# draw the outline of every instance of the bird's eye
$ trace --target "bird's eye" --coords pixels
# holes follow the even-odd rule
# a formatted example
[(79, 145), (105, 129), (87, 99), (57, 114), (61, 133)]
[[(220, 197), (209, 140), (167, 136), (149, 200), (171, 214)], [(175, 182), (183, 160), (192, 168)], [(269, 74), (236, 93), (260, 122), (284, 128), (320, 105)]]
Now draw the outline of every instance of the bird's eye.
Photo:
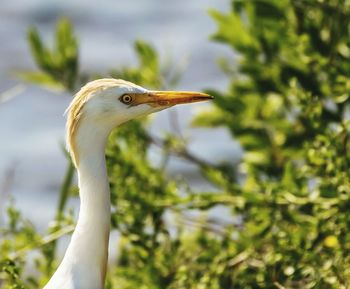
[(125, 94), (120, 97), (120, 101), (125, 104), (130, 104), (132, 102), (133, 98), (132, 96), (128, 94)]

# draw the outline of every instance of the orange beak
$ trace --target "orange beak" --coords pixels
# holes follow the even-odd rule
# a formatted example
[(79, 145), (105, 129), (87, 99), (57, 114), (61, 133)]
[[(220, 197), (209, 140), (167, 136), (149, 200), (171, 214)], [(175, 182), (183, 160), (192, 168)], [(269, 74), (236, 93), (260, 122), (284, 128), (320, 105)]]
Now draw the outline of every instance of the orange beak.
[(131, 105), (148, 104), (154, 107), (175, 106), (173, 105), (191, 103), (204, 101), (212, 99), (214, 97), (204, 93), (199, 92), (181, 91), (151, 91), (146, 93), (135, 93), (133, 96), (134, 100), (133, 100)]

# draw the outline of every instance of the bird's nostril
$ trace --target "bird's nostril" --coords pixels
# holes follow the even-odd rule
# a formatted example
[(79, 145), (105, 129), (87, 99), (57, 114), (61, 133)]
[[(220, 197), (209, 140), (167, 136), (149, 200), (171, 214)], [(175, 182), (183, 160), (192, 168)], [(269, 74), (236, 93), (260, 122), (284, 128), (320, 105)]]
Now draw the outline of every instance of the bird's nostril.
[(163, 100), (158, 102), (160, 104), (158, 105), (162, 105), (165, 106), (170, 104), (170, 102), (168, 101)]

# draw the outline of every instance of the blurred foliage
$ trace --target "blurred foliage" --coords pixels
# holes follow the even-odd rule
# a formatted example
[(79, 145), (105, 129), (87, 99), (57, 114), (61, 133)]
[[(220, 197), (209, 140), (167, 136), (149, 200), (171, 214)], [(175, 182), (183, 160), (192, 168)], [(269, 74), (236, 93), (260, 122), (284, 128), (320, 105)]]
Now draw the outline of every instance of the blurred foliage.
[[(171, 135), (159, 140), (147, 132), (148, 119), (132, 121), (114, 131), (110, 137), (106, 153), (112, 194), (112, 227), (120, 232), (121, 236), (118, 246), (118, 258), (109, 269), (106, 288), (212, 289), (221, 288), (299, 288), (350, 288), (350, 234), (348, 229), (350, 225), (349, 131), (350, 55), (350, 2), (343, 0), (269, 0), (243, 1), (235, 0), (227, 12), (209, 11), (218, 26), (212, 39), (229, 46), (237, 63), (231, 64), (230, 60), (221, 60), (220, 64), (231, 81), (227, 91), (208, 90), (215, 97), (214, 104), (209, 110), (200, 112), (193, 121), (194, 125), (227, 128), (240, 143), (244, 152), (241, 161), (235, 168), (226, 164), (212, 164), (200, 159), (188, 150), (186, 142)], [(5, 288), (38, 288), (46, 282), (57, 264), (55, 240), (72, 230), (72, 216), (65, 208), (65, 203), (75, 190), (69, 169), (62, 188), (58, 215), (47, 236), (42, 238), (14, 207), (9, 208), (8, 226), (1, 231), (0, 250), (0, 280)], [(81, 85), (83, 78), (78, 70), (77, 42), (67, 19), (58, 24), (55, 49), (48, 50), (34, 28), (28, 33), (33, 55), (44, 78), (26, 78), (44, 85), (54, 82), (70, 92)], [(135, 49), (139, 62), (138, 67), (119, 67), (108, 74), (156, 89), (175, 86), (181, 71), (162, 64), (155, 49), (144, 41), (136, 41)], [(164, 172), (170, 154), (181, 156), (197, 166), (207, 181), (216, 187), (216, 192), (192, 192), (184, 182), (169, 181)], [(150, 145), (157, 145), (161, 150), (165, 161), (158, 167), (150, 163), (148, 156)], [(207, 214), (213, 208), (229, 211), (232, 222), (214, 219)], [(36, 252), (34, 260), (35, 274), (22, 275), (29, 252)], [(188, 210), (200, 211), (199, 218), (188, 217)]]
[(78, 73), (78, 45), (77, 40), (74, 35), (70, 21), (66, 19), (61, 19), (58, 23), (56, 28), (55, 41), (54, 45), (51, 49), (44, 44), (37, 29), (33, 26), (28, 32), (28, 40), (34, 60), (40, 69), (38, 72), (23, 72), (19, 74), (24, 80), (46, 86), (56, 88), (64, 88), (70, 91), (75, 89)]
[(127, 79), (142, 86), (145, 86), (153, 88), (162, 89), (169, 87), (175, 86), (180, 79), (182, 71), (182, 67), (181, 66), (170, 61), (161, 66), (158, 53), (151, 45), (146, 42), (142, 40), (137, 40), (134, 45), (134, 49), (136, 53), (138, 59), (139, 65), (136, 67), (123, 67), (119, 69), (115, 69), (111, 71), (110, 76), (114, 78), (118, 78)]
[(230, 46), (238, 55), (238, 64), (235, 69), (227, 69), (227, 61), (224, 67), (231, 79), (228, 92), (210, 91), (215, 97), (215, 107), (197, 116), (195, 124), (214, 127), (223, 126), (229, 129), (233, 137), (239, 141), (244, 151), (240, 167), (243, 176), (239, 184), (239, 190), (227, 191), (236, 197), (243, 197), (240, 203), (230, 204), (234, 212), (242, 214), (244, 230), (238, 232), (231, 251), (232, 257), (246, 253), (244, 259), (231, 271), (231, 286), (221, 288), (350, 288), (349, 230), (350, 218), (348, 212), (350, 202), (349, 153), (349, 121), (350, 29), (350, 1), (332, 1), (272, 0), (268, 1), (232, 1), (231, 12), (223, 13), (214, 10), (210, 12), (218, 28), (212, 39)]

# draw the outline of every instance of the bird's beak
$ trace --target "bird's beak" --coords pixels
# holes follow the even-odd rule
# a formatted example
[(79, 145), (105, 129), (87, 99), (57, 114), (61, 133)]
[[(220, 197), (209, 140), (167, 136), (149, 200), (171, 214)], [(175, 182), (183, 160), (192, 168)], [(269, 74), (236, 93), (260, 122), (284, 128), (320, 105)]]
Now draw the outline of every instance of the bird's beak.
[(198, 102), (213, 99), (213, 97), (205, 93), (198, 92), (182, 91), (150, 91), (146, 93), (136, 93), (132, 105), (144, 104), (148, 104), (154, 107), (166, 107), (173, 106), (178, 104), (182, 104)]

